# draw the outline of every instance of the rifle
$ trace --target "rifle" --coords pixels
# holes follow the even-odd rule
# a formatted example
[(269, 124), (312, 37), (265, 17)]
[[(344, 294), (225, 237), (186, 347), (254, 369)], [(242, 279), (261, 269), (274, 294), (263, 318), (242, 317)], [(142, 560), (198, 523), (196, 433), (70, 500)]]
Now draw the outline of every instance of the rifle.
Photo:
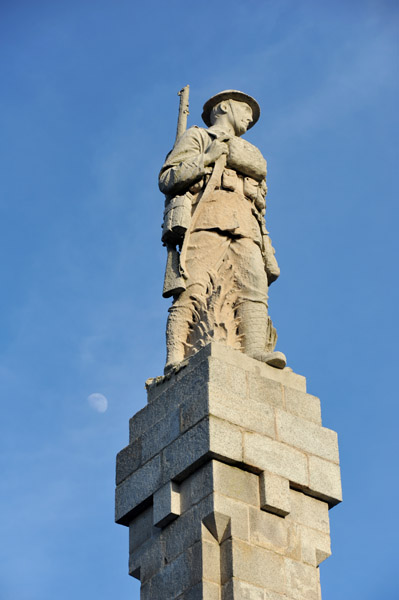
[(177, 128), (175, 143), (175, 146), (177, 142), (186, 130), (187, 126), (187, 117), (189, 114), (189, 85), (187, 85), (178, 92), (178, 96), (180, 96), (179, 110)]
[[(186, 289), (185, 281), (180, 271), (180, 259), (176, 244), (166, 241), (165, 244), (167, 251), (167, 258), (164, 281), (163, 292), (162, 296), (166, 298), (178, 295)], [(189, 85), (187, 85), (177, 93), (180, 97), (179, 108), (175, 145), (185, 132), (187, 125), (187, 117), (189, 113)]]
[[(172, 233), (174, 228), (168, 229), (168, 223), (166, 219), (164, 222), (164, 242), (167, 248), (168, 253), (163, 292), (163, 297), (168, 297), (178, 295), (186, 289), (185, 279), (187, 278), (185, 271), (185, 265), (188, 242), (190, 235), (194, 230), (202, 208), (215, 189), (220, 183), (222, 175), (227, 159), (227, 155), (221, 155), (216, 161), (210, 178), (200, 197), (193, 217), (190, 223), (186, 221), (183, 228), (185, 232), (180, 254), (178, 252), (175, 244), (170, 242), (167, 236)], [(187, 86), (179, 92), (180, 98), (180, 102), (178, 122), (175, 144), (184, 133), (186, 126), (188, 110), (188, 100), (189, 86)], [(176, 204), (178, 207), (183, 197), (175, 197)], [(178, 231), (181, 228), (175, 227)]]

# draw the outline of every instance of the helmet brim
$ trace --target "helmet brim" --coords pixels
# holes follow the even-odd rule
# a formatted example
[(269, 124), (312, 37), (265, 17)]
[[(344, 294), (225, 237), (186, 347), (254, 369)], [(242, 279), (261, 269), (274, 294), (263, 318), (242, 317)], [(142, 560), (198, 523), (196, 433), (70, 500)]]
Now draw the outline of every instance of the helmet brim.
[(240, 102), (244, 102), (251, 107), (253, 115), (253, 119), (247, 128), (249, 129), (254, 126), (259, 119), (260, 115), (260, 109), (259, 105), (255, 99), (247, 94), (237, 90), (225, 90), (210, 98), (204, 105), (203, 108), (202, 118), (204, 122), (208, 127), (211, 126), (210, 116), (213, 108), (219, 103), (225, 100), (235, 100)]

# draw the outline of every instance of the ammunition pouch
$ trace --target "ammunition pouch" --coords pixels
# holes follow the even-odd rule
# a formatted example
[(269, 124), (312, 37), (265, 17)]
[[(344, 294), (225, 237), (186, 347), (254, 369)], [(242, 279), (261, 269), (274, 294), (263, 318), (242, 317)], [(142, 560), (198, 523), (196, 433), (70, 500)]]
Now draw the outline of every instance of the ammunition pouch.
[(192, 196), (189, 191), (183, 195), (174, 197), (167, 201), (165, 208), (163, 225), (162, 240), (165, 243), (172, 244), (176, 244), (180, 243), (186, 232), (189, 228), (191, 220), (192, 206)]

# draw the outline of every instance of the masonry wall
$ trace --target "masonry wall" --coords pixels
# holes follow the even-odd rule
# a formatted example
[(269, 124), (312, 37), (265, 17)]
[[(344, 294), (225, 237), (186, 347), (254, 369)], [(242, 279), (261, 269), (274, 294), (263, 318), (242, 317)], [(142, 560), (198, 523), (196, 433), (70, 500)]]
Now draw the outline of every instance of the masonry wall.
[(186, 600), (317, 600), (321, 598), (318, 565), (330, 555), (330, 543), (328, 509), (341, 500), (341, 490), (337, 438), (335, 432), (321, 426), (320, 400), (306, 393), (306, 379), (286, 369), (281, 371), (259, 362), (223, 345), (212, 343), (191, 358), (183, 368), (169, 379), (157, 378), (148, 384), (148, 405), (130, 420), (130, 444), (118, 454), (117, 463), (116, 521), (129, 527), (129, 573), (141, 581), (141, 598), (155, 600), (177, 599)]

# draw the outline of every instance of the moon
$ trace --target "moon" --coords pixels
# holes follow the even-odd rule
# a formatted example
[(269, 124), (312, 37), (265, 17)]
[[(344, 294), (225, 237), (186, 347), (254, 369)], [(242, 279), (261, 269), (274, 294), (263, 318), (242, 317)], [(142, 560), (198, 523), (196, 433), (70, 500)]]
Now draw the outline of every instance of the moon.
[(88, 396), (87, 400), (88, 400), (90, 406), (95, 410), (100, 413), (105, 413), (108, 407), (108, 401), (106, 397), (102, 394), (100, 393), (93, 393)]

